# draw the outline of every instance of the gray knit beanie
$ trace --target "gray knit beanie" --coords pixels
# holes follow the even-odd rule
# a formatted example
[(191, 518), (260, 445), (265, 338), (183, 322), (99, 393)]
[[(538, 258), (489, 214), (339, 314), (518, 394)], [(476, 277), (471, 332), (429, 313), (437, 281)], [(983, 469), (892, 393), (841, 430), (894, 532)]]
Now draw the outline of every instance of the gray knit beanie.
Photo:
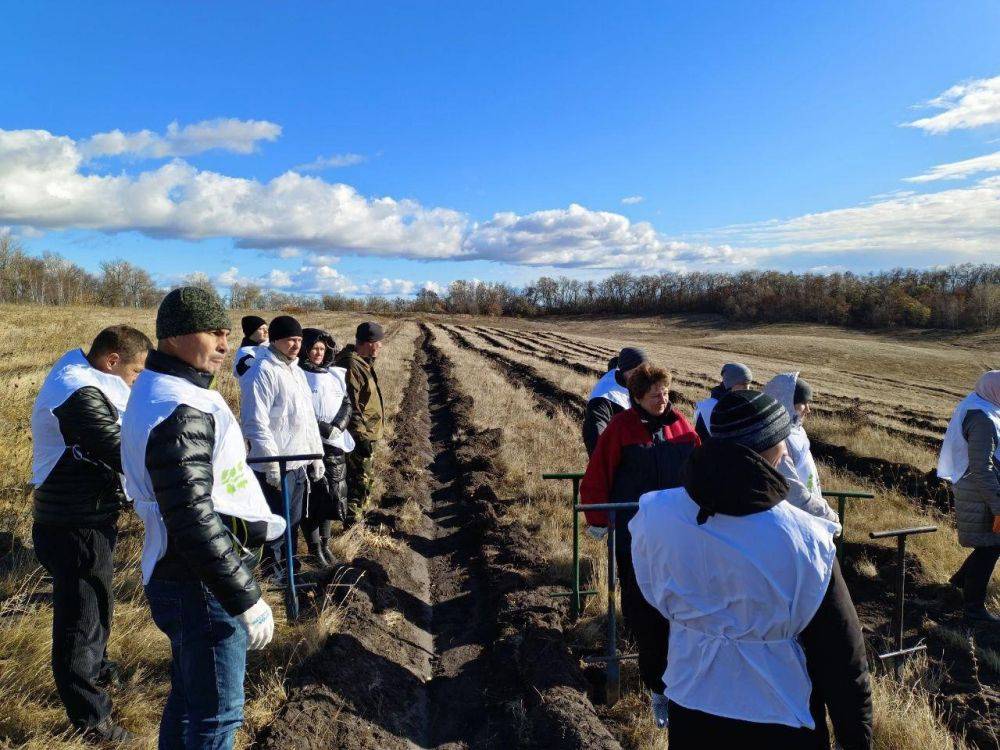
[(730, 391), (735, 385), (742, 383), (750, 384), (753, 380), (752, 370), (746, 365), (741, 363), (728, 363), (723, 366), (721, 373), (723, 387)]
[(196, 286), (188, 286), (174, 289), (165, 296), (158, 309), (156, 321), (156, 337), (160, 340), (186, 334), (224, 329), (231, 330), (232, 326), (227, 310), (218, 295), (211, 291)]
[(774, 446), (789, 436), (791, 429), (791, 418), (786, 409), (772, 397), (759, 391), (748, 390), (731, 392), (722, 397), (712, 410), (710, 421), (710, 431), (713, 439), (735, 442), (757, 452), (761, 452)]

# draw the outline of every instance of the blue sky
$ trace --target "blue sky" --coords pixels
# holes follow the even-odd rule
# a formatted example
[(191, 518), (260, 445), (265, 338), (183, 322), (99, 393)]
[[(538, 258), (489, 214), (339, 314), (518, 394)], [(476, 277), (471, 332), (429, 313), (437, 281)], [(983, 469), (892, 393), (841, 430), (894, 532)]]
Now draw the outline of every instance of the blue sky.
[(993, 2), (933, 3), (396, 3), (42, 3), (5, 7), (5, 42), (0, 53), (0, 222), (32, 252), (56, 251), (88, 268), (118, 256), (140, 263), (166, 282), (204, 271), (223, 287), (235, 279), (293, 291), (406, 292), (460, 278), (525, 282), (545, 273), (597, 278), (617, 270), (873, 269), (1000, 259), (1000, 5)]

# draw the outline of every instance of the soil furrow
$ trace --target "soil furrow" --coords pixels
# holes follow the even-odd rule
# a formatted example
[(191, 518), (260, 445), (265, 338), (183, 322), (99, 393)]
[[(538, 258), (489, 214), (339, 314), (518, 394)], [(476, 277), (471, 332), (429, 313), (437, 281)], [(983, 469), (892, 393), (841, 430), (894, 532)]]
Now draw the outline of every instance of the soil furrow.
[(492, 350), (478, 346), (462, 333), (452, 328), (442, 327), (457, 346), (475, 352), (499, 365), (512, 380), (529, 391), (533, 395), (540, 410), (551, 418), (560, 411), (567, 413), (572, 419), (583, 420), (586, 404), (584, 399), (563, 389), (542, 376), (535, 368), (512, 359)]

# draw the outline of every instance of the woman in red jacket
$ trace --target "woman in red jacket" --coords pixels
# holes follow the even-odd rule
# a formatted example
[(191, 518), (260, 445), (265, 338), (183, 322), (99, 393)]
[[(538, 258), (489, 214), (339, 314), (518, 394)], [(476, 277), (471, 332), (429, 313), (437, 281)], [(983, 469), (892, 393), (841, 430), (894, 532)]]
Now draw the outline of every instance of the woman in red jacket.
[[(580, 488), (582, 503), (636, 502), (643, 493), (681, 486), (681, 469), (700, 440), (692, 426), (669, 402), (670, 371), (646, 363), (637, 368), (627, 380), (632, 407), (613, 417), (599, 439), (587, 466)], [(627, 524), (636, 511), (616, 513), (616, 560), (619, 576), (624, 626), (636, 640), (639, 654), (639, 671), (644, 684), (651, 692), (654, 717), (661, 728), (667, 725), (663, 677), (666, 666), (668, 624), (656, 609), (646, 602), (636, 582), (631, 556), (631, 538)], [(587, 524), (592, 527), (606, 527), (609, 521), (606, 513), (599, 511), (586, 512)]]

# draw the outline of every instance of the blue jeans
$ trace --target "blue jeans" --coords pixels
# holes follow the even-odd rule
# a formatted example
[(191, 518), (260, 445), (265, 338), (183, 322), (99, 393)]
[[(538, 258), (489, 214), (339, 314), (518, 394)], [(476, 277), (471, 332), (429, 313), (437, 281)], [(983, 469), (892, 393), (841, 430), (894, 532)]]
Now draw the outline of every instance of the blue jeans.
[(162, 717), (159, 732), (159, 750), (232, 750), (236, 732), (243, 722), (244, 687), (247, 647), (247, 633), (237, 620), (226, 612), (208, 589), (198, 582), (170, 581), (154, 578), (144, 587), (155, 624), (170, 640), (172, 657), (171, 672), (171, 688)]

